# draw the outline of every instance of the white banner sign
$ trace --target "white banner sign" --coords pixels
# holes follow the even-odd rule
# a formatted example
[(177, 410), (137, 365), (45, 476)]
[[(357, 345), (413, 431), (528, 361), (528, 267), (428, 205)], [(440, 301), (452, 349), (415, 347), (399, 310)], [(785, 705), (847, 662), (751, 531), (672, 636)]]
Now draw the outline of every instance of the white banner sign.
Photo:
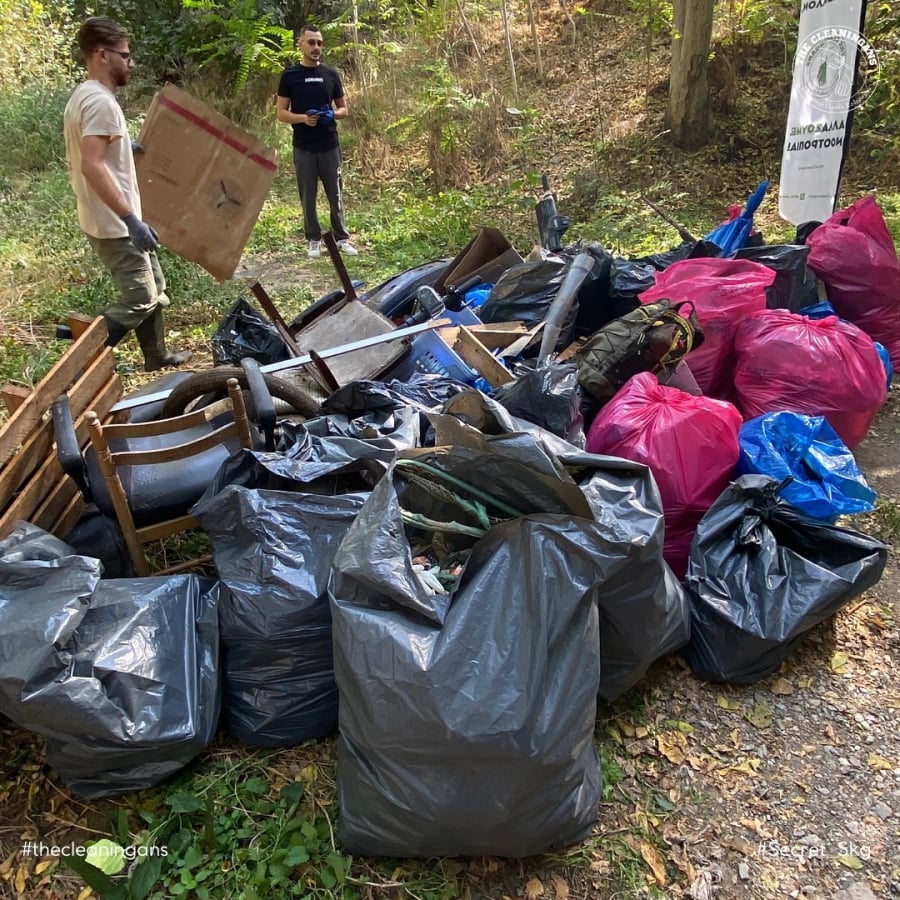
[[(838, 195), (842, 165), (849, 137), (850, 111), (860, 105), (870, 91), (877, 68), (877, 56), (861, 33), (865, 0), (803, 0), (799, 24), (798, 47), (794, 62), (793, 79), (780, 177), (779, 212), (783, 218), (796, 225), (812, 220), (823, 221), (833, 213)], [(859, 62), (858, 82), (854, 93), (854, 77), (858, 58)]]

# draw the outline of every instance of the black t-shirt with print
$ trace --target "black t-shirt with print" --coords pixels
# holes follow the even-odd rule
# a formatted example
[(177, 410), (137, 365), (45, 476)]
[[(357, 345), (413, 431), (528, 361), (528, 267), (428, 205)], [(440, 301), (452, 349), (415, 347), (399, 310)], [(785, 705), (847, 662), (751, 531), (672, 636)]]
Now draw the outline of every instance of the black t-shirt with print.
[[(296, 114), (305, 114), (308, 110), (332, 105), (333, 101), (344, 96), (343, 86), (336, 70), (321, 64), (315, 67), (298, 65), (287, 68), (281, 76), (277, 96), (290, 98), (290, 111)], [(327, 123), (320, 121), (314, 128), (303, 124), (293, 124), (293, 146), (309, 151), (318, 152), (330, 150), (339, 146), (336, 123), (332, 121)]]

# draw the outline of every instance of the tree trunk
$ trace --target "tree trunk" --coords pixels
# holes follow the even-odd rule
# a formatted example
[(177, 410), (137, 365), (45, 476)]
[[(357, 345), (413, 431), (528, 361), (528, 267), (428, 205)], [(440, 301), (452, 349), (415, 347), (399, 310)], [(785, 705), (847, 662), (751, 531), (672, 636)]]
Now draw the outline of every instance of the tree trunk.
[(712, 131), (707, 73), (711, 38), (714, 0), (673, 0), (676, 36), (672, 44), (667, 122), (673, 143), (687, 149), (696, 149), (708, 143)]

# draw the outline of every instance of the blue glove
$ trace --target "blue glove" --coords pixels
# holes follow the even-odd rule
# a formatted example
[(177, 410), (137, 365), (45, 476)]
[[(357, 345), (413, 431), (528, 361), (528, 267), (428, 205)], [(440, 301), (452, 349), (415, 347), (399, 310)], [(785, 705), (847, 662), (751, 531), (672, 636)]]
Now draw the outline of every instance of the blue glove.
[(131, 147), (133, 154), (144, 153), (145, 149), (143, 145), (139, 141), (135, 140), (131, 140)]
[(334, 110), (329, 106), (324, 106), (320, 108), (308, 110), (306, 114), (309, 116), (316, 116), (319, 120), (317, 124), (329, 123), (334, 121)]
[(135, 247), (139, 250), (144, 252), (155, 250), (159, 243), (159, 237), (155, 230), (150, 226), (141, 220), (132, 212), (121, 218), (128, 228), (130, 238)]

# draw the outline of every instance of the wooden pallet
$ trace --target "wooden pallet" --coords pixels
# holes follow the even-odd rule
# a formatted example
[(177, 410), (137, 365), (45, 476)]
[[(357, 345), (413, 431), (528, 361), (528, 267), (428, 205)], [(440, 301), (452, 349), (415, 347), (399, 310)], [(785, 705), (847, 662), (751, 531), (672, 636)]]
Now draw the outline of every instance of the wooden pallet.
[(20, 520), (26, 520), (60, 537), (65, 536), (82, 515), (85, 503), (75, 483), (63, 471), (57, 459), (50, 410), (54, 401), (64, 394), (68, 394), (79, 443), (83, 446), (89, 441), (83, 413), (92, 409), (104, 420), (108, 418), (110, 408), (123, 396), (124, 388), (116, 370), (112, 349), (105, 346), (107, 332), (104, 319), (73, 315), (68, 318), (74, 342), (33, 391), (9, 384), (0, 387), (0, 395), (11, 413), (0, 429), (0, 538), (5, 538)]

